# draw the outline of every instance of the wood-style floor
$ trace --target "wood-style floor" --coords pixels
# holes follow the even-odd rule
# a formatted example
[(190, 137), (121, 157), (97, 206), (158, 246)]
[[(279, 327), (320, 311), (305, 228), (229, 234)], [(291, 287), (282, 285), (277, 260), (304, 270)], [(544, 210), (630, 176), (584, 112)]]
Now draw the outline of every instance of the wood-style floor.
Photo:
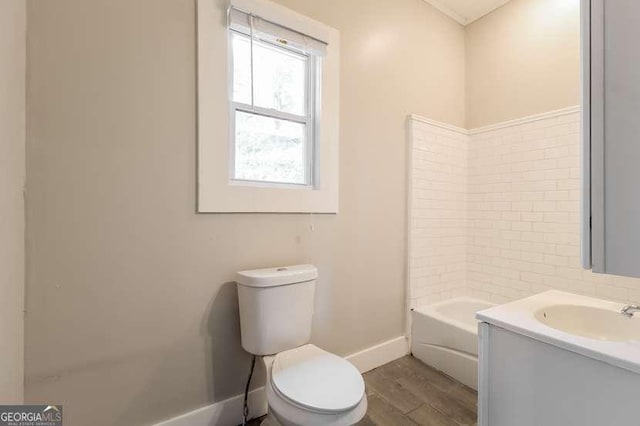
[(406, 356), (364, 374), (368, 403), (367, 414), (359, 424), (363, 426), (368, 425), (388, 426), (403, 425), (448, 426), (477, 425), (477, 393), (411, 356)]
[[(358, 424), (362, 426), (396, 426), (411, 425), (434, 426), (457, 426), (476, 425), (477, 411), (477, 393), (438, 371), (424, 364), (411, 356), (406, 356), (364, 374), (368, 404), (367, 414)], [(258, 425), (262, 419), (255, 419), (249, 425)]]

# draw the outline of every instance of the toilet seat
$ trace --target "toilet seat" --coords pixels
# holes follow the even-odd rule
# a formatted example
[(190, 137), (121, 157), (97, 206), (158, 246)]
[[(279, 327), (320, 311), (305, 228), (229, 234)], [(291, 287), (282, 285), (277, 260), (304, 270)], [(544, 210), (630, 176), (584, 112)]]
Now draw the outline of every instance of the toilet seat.
[(303, 346), (277, 354), (271, 368), (270, 381), (274, 391), (281, 397), (291, 404), (308, 411), (325, 414), (336, 414), (345, 412), (353, 409), (361, 403), (365, 391), (364, 382), (360, 373), (351, 363), (336, 355), (325, 351), (311, 344)]

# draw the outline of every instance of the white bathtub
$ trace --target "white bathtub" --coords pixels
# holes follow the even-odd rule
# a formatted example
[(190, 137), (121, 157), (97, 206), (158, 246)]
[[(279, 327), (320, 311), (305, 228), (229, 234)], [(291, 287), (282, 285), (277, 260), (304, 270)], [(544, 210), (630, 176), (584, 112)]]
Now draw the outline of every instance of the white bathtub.
[(473, 389), (477, 389), (478, 365), (478, 344), (476, 312), (495, 306), (491, 302), (465, 297), (459, 297), (434, 304), (416, 308), (412, 311), (411, 347), (412, 355), (429, 365), (441, 371)]

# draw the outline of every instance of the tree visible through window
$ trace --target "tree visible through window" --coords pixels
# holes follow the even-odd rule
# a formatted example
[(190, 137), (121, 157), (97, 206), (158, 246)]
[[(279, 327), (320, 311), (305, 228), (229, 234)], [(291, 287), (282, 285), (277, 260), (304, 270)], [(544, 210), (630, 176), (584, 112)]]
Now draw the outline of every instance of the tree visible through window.
[(239, 181), (302, 185), (313, 185), (314, 100), (315, 57), (273, 43), (251, 38), (247, 35), (231, 31), (232, 54), (233, 58), (232, 86), (233, 142), (232, 180)]

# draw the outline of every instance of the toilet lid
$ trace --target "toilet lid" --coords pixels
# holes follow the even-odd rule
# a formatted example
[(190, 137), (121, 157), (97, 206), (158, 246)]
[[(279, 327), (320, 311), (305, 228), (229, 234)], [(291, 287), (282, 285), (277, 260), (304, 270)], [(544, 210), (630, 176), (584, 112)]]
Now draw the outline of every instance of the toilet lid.
[(364, 384), (361, 374), (351, 363), (336, 355), (327, 352), (313, 345), (309, 344), (298, 348), (280, 353), (276, 356), (272, 366), (271, 375), (271, 382), (274, 388), (284, 397), (293, 403), (314, 411), (325, 412), (340, 412), (348, 410), (356, 406), (362, 399), (364, 392)]

